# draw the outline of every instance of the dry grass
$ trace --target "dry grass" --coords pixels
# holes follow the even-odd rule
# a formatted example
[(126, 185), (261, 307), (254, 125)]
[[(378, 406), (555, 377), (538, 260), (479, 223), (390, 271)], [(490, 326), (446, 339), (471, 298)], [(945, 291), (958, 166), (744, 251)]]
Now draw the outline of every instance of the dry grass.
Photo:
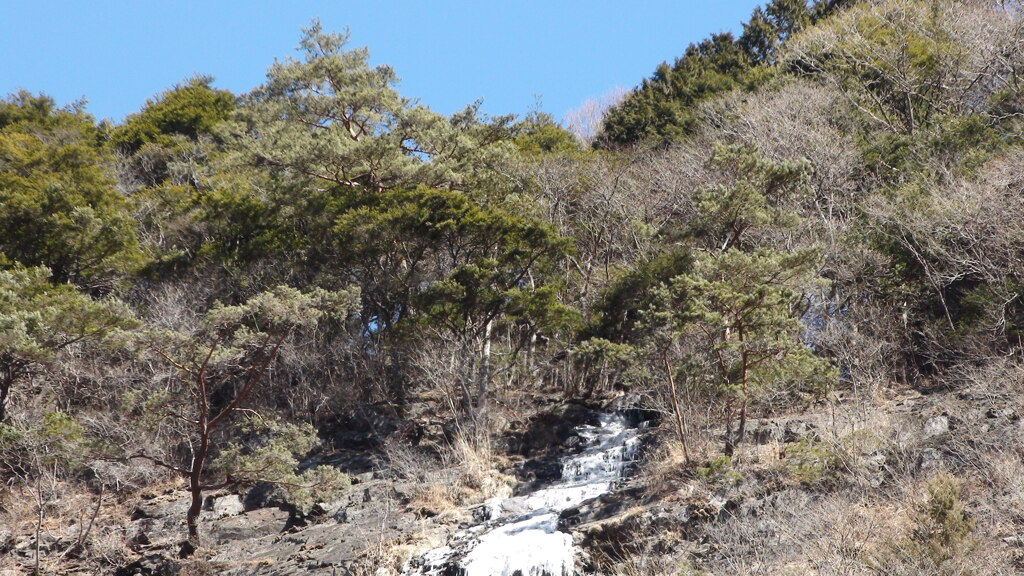
[(124, 540), (124, 526), (128, 521), (128, 508), (119, 495), (111, 492), (94, 493), (77, 484), (49, 477), (29, 485), (19, 485), (6, 496), (0, 508), (0, 526), (9, 530), (9, 543), (14, 551), (0, 556), (0, 570), (34, 571), (38, 543), (38, 565), (40, 573), (54, 573), (73, 567), (81, 571), (98, 573), (120, 564), (132, 554)]
[[(1024, 457), (1018, 420), (1024, 413), (1024, 368), (1001, 361), (989, 366), (964, 370), (950, 377), (951, 390), (928, 395), (879, 387), (868, 394), (847, 394), (830, 404), (792, 418), (812, 424), (813, 434), (800, 443), (743, 443), (734, 458), (716, 468), (717, 444), (708, 443), (693, 457), (693, 468), (685, 470), (681, 447), (670, 430), (662, 430), (666, 439), (648, 458), (643, 471), (648, 497), (693, 503), (689, 510), (713, 499), (735, 501), (735, 508), (690, 520), (674, 563), (642, 551), (630, 557), (608, 559), (601, 573), (620, 575), (686, 573), (686, 562), (706, 574), (799, 574), (833, 576), (928, 574), (989, 576), (1020, 573), (1024, 560)], [(963, 486), (959, 498), (973, 531), (955, 556), (935, 564), (910, 552), (927, 545), (928, 530), (922, 529), (921, 511), (930, 485), (945, 474)], [(926, 421), (941, 416), (948, 418), (951, 430), (938, 434), (924, 432)], [(820, 456), (828, 460), (832, 473), (827, 482), (812, 482)], [(739, 474), (740, 480), (730, 481), (722, 471)]]
[(399, 442), (389, 443), (386, 448), (391, 476), (401, 480), (408, 480), (416, 483), (406, 507), (422, 517), (434, 518), (443, 523), (457, 523), (467, 519), (466, 507), (481, 503), (490, 498), (511, 496), (516, 479), (498, 471), (497, 467), (508, 462), (496, 454), (488, 434), (459, 434), (450, 445), (437, 451), (422, 449)]

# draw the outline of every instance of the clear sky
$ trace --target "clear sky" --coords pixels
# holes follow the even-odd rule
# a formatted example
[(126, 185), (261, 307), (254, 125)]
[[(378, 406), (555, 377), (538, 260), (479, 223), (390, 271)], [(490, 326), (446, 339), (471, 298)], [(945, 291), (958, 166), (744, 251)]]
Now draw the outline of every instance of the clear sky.
[(680, 56), (688, 44), (715, 32), (739, 30), (758, 2), (749, 0), (621, 0), (616, 2), (601, 0), (332, 0), (307, 1), (131, 0), (4, 0), (0, 28), (0, 96), (22, 89), (49, 94), (62, 104), (84, 97), (92, 115), (117, 121), (140, 109), (147, 99), (197, 73), (214, 76), (214, 85), (241, 94), (260, 84), (273, 60), (299, 56), (295, 50), (304, 27), (318, 17), (326, 31), (350, 29), (352, 46), (369, 46), (373, 64), (390, 64), (400, 77), (399, 92), (447, 115), (480, 98), (486, 114), (527, 113), (540, 97), (541, 109), (559, 118), (588, 98), (599, 97), (617, 87), (630, 88), (652, 73), (658, 63)]

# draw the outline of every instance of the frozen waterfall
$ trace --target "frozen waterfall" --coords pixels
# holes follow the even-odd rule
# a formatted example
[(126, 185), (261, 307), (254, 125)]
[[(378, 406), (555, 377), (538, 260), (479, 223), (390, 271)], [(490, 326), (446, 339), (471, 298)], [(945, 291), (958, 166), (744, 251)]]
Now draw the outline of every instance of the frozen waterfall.
[(602, 414), (597, 426), (584, 425), (576, 429), (586, 445), (583, 452), (562, 458), (562, 479), (552, 485), (527, 495), (505, 499), (493, 499), (485, 504), (487, 520), (455, 535), (447, 546), (432, 550), (413, 561), (405, 572), (406, 576), (573, 576), (575, 572), (574, 551), (571, 535), (557, 530), (558, 518), (561, 512), (611, 490), (614, 483), (624, 475), (626, 468), (635, 457), (639, 443), (636, 429), (629, 427), (625, 417), (617, 414)]

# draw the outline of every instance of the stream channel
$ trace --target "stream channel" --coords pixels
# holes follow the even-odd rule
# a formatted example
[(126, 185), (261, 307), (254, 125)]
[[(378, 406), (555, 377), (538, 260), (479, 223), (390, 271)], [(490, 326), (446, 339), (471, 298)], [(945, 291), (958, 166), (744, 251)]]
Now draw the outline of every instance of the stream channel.
[(429, 551), (411, 562), (403, 576), (572, 576), (576, 573), (572, 535), (558, 531), (558, 519), (561, 512), (610, 491), (618, 480), (622, 478), (636, 455), (639, 444), (638, 429), (630, 427), (626, 417), (619, 414), (601, 414), (597, 426), (583, 425), (575, 430), (583, 441), (583, 451), (561, 458), (562, 478), (549, 486), (521, 496), (487, 501), (479, 513), (480, 523), (456, 533), (445, 546)]

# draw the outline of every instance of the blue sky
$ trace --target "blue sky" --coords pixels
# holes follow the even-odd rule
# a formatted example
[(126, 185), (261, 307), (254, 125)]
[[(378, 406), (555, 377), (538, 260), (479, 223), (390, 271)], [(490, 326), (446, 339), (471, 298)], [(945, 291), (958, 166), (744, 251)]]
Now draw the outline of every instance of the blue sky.
[(482, 97), (487, 114), (527, 113), (540, 97), (541, 109), (559, 118), (588, 98), (598, 97), (617, 87), (630, 88), (652, 73), (658, 63), (681, 55), (687, 45), (714, 32), (737, 30), (758, 3), (747, 0), (700, 1), (668, 0), (603, 1), (551, 0), (458, 1), (454, 0), (223, 1), (108, 0), (84, 1), (10, 0), (0, 21), (0, 95), (21, 89), (47, 93), (63, 104), (84, 97), (92, 115), (117, 121), (138, 110), (151, 97), (196, 73), (215, 76), (215, 86), (241, 94), (260, 84), (273, 60), (295, 56), (301, 29), (318, 17), (326, 30), (350, 29), (352, 46), (369, 46), (373, 63), (392, 65), (402, 80), (398, 87), (403, 96), (416, 98), (438, 112), (449, 114)]

